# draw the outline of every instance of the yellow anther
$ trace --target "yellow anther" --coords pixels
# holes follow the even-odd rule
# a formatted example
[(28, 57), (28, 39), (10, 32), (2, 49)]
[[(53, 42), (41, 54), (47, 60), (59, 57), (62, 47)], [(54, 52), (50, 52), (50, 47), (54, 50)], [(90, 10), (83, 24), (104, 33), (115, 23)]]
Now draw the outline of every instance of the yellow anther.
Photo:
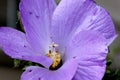
[(54, 56), (50, 50), (49, 53), (46, 55), (49, 57), (53, 60), (53, 62), (51, 66), (52, 69), (53, 67), (53, 69), (59, 66), (59, 65), (61, 61), (61, 57), (60, 53), (56, 52), (55, 51)]
[(58, 44), (55, 44), (53, 41), (49, 47), (50, 48), (49, 51), (46, 56), (47, 56), (53, 60), (53, 62), (50, 68), (50, 69), (54, 69), (58, 68), (61, 62), (61, 57), (60, 53), (56, 51), (56, 47), (58, 47)]

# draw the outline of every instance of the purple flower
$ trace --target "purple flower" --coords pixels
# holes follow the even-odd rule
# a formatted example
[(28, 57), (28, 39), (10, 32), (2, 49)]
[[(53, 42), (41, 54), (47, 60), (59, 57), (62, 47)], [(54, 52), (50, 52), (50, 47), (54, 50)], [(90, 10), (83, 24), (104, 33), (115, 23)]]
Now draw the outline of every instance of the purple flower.
[[(108, 50), (107, 46), (108, 47), (113, 40), (115, 39), (116, 35), (116, 34), (113, 23), (109, 15), (104, 8), (101, 7), (97, 5), (96, 4), (93, 0), (61, 0), (61, 1), (57, 7), (56, 8), (56, 3), (52, 0), (22, 0), (20, 4), (20, 12), (25, 31), (25, 33), (9, 28), (1, 27), (0, 30), (0, 44), (5, 53), (11, 57), (17, 59), (30, 61), (35, 62), (39, 64), (41, 64), (45, 67), (38, 66), (34, 66), (28, 67), (21, 77), (21, 80), (101, 80), (104, 74), (106, 66), (106, 57)], [(55, 68), (59, 67), (58, 69)]]

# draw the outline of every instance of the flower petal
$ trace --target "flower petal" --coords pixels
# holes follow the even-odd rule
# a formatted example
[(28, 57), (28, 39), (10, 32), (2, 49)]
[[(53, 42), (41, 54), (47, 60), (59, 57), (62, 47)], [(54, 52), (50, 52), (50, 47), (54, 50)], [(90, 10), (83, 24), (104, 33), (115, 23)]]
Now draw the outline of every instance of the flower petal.
[[(22, 21), (24, 26), (28, 41), (29, 41), (32, 46), (34, 46), (34, 49), (39, 52), (42, 50), (44, 51), (49, 48), (48, 44), (49, 44), (50, 41), (49, 36), (50, 36), (49, 33), (49, 29), (51, 24), (51, 20), (52, 14), (56, 6), (56, 4), (54, 0), (21, 0), (20, 6), (20, 10)], [(44, 54), (46, 52), (42, 53)]]
[(35, 66), (33, 67), (28, 67), (24, 73), (22, 74), (21, 79), (22, 80), (71, 80), (75, 73), (77, 68), (77, 63), (75, 59), (71, 59), (71, 60), (66, 61), (63, 66), (59, 69), (55, 71), (53, 71), (43, 68)]
[[(84, 20), (83, 20), (82, 24), (80, 24), (79, 28), (78, 28), (76, 33), (80, 33), (78, 32), (82, 29), (88, 30), (92, 30), (99, 31), (107, 40), (107, 45), (109, 46), (117, 36), (113, 22), (110, 15), (103, 7), (97, 5), (92, 8), (89, 7), (89, 9), (88, 13), (84, 12), (82, 12), (87, 14), (84, 16), (83, 17)], [(90, 6), (92, 5), (88, 5), (86, 6)], [(92, 3), (91, 1), (90, 3)]]
[(15, 57), (19, 57), (19, 54), (21, 57), (21, 54), (28, 55), (26, 54), (31, 54), (32, 50), (30, 46), (26, 40), (25, 34), (21, 32), (11, 28), (7, 27), (0, 27), (0, 43), (1, 47), (6, 51), (4, 52), (8, 52), (8, 55), (12, 57), (17, 56)]
[(65, 56), (66, 54), (66, 58), (64, 59), (75, 57), (80, 57), (81, 59), (85, 59), (92, 58), (92, 56), (102, 58), (100, 57), (101, 55), (99, 54), (102, 54), (105, 58), (106, 54), (104, 54), (108, 52), (106, 39), (102, 36), (104, 35), (101, 35), (101, 33), (94, 31), (82, 30), (84, 31), (79, 32), (77, 35), (73, 36), (73, 37), (69, 43), (69, 44), (66, 49)]
[(65, 45), (67, 45), (67, 43), (70, 38), (74, 32), (81, 23), (81, 15), (80, 11), (84, 9), (81, 9), (81, 7), (84, 2), (83, 0), (61, 0), (61, 1), (55, 10), (53, 14), (52, 21), (51, 33), (53, 41), (58, 44), (59, 44), (59, 49), (61, 48), (60, 52), (61, 51), (62, 51), (64, 52), (62, 48), (64, 48)]
[(73, 80), (101, 80), (104, 74), (106, 66), (106, 58), (108, 51), (108, 50), (105, 37), (99, 33), (95, 31), (81, 31), (80, 33), (73, 37), (73, 38), (68, 46), (65, 57), (65, 59), (74, 58), (78, 59), (79, 63), (79, 65), (77, 71)]
[[(103, 77), (105, 72), (106, 66), (106, 64), (100, 65), (96, 64), (92, 64), (86, 61), (87, 62), (83, 62), (79, 64), (77, 71), (73, 79), (71, 80), (102, 80)], [(91, 65), (90, 66), (90, 64), (91, 64)]]
[(52, 60), (47, 57), (43, 55), (41, 55), (35, 52), (31, 46), (29, 44), (26, 39), (25, 34), (21, 32), (11, 28), (0, 27), (0, 44), (1, 48), (5, 51), (6, 54), (13, 58), (17, 59), (30, 61), (42, 64), (43, 65), (46, 67), (48, 67), (52, 64)]
[(93, 30), (101, 32), (101, 34), (103, 34), (104, 35), (107, 40), (108, 38), (108, 45), (115, 39), (116, 35), (113, 23), (108, 13), (101, 7), (97, 5), (94, 1), (95, 0), (62, 0), (54, 12), (53, 18), (53, 22), (52, 24), (53, 26), (51, 31), (53, 40), (57, 43), (63, 45), (65, 45), (68, 40), (70, 40), (70, 36), (71, 37), (73, 33), (79, 33), (82, 29), (89, 30)]

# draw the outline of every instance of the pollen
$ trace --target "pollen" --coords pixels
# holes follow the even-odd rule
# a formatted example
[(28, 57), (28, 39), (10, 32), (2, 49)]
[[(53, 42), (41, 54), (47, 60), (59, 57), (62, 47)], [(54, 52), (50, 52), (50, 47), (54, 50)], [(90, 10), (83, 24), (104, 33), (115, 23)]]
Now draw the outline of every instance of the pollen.
[(48, 52), (46, 56), (47, 56), (53, 60), (53, 62), (51, 66), (50, 65), (50, 69), (53, 69), (51, 70), (56, 69), (60, 66), (62, 59), (61, 61), (61, 56), (59, 52), (55, 50), (57, 49), (56, 48), (58, 45), (54, 43), (53, 42), (50, 46), (49, 52)]
[(49, 53), (46, 55), (53, 60), (53, 62), (51, 66), (52, 69), (54, 69), (59, 66), (59, 65), (61, 62), (61, 56), (59, 52), (58, 54), (57, 50), (54, 54), (54, 56), (51, 52), (50, 50)]

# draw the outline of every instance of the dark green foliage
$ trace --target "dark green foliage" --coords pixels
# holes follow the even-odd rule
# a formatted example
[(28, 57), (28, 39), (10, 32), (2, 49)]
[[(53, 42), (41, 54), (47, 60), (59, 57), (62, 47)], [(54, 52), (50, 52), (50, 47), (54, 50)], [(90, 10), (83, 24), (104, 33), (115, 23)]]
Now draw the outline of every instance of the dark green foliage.
[(14, 67), (17, 68), (22, 68), (20, 69), (25, 70), (26, 67), (32, 66), (36, 66), (45, 67), (40, 64), (35, 63), (33, 62), (21, 60), (16, 60), (15, 58), (14, 63)]
[(108, 61), (107, 59), (107, 65), (106, 72), (102, 80), (120, 80), (120, 69), (116, 69), (112, 70), (110, 67), (110, 66), (112, 63), (113, 62), (109, 59)]

